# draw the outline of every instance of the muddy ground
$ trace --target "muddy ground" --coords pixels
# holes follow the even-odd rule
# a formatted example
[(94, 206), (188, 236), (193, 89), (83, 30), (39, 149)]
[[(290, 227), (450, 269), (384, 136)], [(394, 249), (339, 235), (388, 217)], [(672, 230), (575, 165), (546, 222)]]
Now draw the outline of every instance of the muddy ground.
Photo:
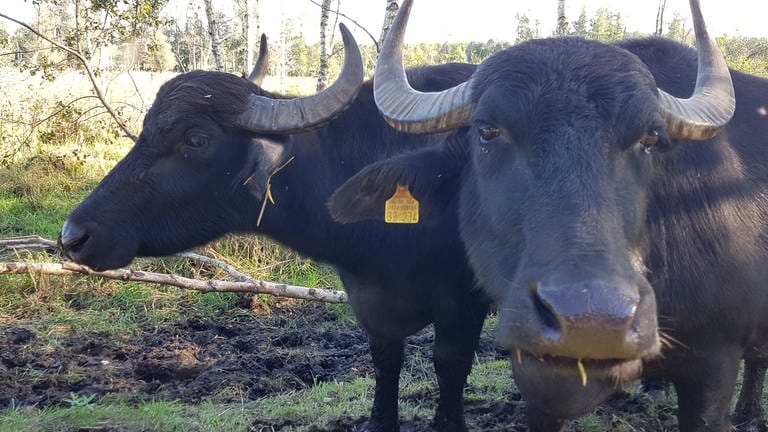
[[(373, 374), (365, 336), (355, 324), (339, 322), (337, 313), (322, 305), (310, 304), (305, 306), (282, 308), (266, 315), (244, 313), (214, 318), (189, 318), (135, 335), (120, 338), (92, 333), (78, 334), (62, 330), (57, 344), (36, 343), (41, 338), (28, 328), (20, 325), (0, 325), (0, 407), (65, 405), (72, 393), (81, 395), (134, 392), (137, 401), (160, 397), (192, 403), (214, 395), (220, 400), (223, 389), (239, 388), (239, 394), (231, 393), (235, 403), (243, 397), (252, 401), (274, 393), (307, 388), (319, 381), (348, 381), (360, 376)], [(486, 431), (525, 431), (524, 403), (516, 392), (511, 391), (507, 400), (471, 401), (465, 409), (468, 421), (475, 429)], [(416, 375), (433, 376), (430, 357), (433, 333), (427, 330), (407, 340), (407, 370)], [(476, 356), (481, 361), (503, 358), (505, 354), (496, 348), (489, 334), (484, 334)], [(364, 422), (364, 418), (340, 418), (329, 431), (355, 431)], [(252, 425), (251, 431), (278, 431), (287, 426), (296, 427), (301, 425), (274, 424), (257, 418)], [(636, 411), (641, 405), (631, 400), (615, 402), (609, 411)], [(429, 418), (403, 424), (403, 430), (416, 431), (429, 430)], [(434, 407), (434, 394), (424, 394), (423, 405)], [(308, 431), (326, 431), (306, 424)]]

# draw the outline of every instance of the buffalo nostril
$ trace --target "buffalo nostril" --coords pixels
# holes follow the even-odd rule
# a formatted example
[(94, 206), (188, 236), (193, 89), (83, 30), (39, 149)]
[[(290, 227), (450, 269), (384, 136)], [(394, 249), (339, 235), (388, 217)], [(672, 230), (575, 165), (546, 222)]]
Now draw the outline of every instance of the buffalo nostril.
[(79, 251), (87, 241), (89, 237), (87, 233), (81, 228), (67, 220), (64, 224), (58, 238), (58, 247), (66, 254)]
[(559, 339), (561, 332), (561, 327), (560, 323), (552, 309), (539, 295), (538, 285), (532, 290), (532, 300), (536, 316), (546, 332), (546, 336), (547, 336), (553, 339)]

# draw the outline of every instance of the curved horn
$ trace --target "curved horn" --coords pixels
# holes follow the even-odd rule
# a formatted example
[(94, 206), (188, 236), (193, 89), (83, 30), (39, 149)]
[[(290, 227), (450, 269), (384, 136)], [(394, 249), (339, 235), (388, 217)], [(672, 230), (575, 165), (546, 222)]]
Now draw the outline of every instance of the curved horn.
[(408, 83), (402, 60), (402, 49), (405, 30), (412, 5), (412, 0), (404, 0), (388, 33), (377, 63), (374, 80), (374, 96), (380, 112), (391, 126), (401, 131), (416, 133), (440, 132), (456, 129), (468, 125), (470, 115), (474, 108), (470, 93), (470, 80), (455, 87), (439, 92), (425, 93), (414, 90)]
[(362, 84), (364, 76), (364, 69), (360, 51), (352, 35), (344, 24), (339, 24), (345, 51), (344, 65), (338, 78), (332, 85), (316, 95), (301, 98), (289, 99), (275, 99), (254, 94), (250, 96), (247, 109), (236, 121), (237, 125), (256, 132), (287, 134), (299, 132), (323, 125), (331, 120), (349, 106), (355, 98)]
[(269, 64), (269, 55), (266, 34), (262, 34), (260, 41), (258, 58), (252, 70), (247, 78), (249, 80), (261, 88), (264, 79), (267, 75)]
[(703, 19), (698, 0), (690, 0), (698, 53), (698, 70), (696, 84), (693, 94), (687, 99), (676, 98), (659, 89), (660, 109), (662, 116), (666, 120), (669, 134), (673, 138), (699, 140), (709, 138), (717, 134), (733, 116), (735, 109), (735, 95), (729, 70), (724, 58), (715, 40), (709, 36)]

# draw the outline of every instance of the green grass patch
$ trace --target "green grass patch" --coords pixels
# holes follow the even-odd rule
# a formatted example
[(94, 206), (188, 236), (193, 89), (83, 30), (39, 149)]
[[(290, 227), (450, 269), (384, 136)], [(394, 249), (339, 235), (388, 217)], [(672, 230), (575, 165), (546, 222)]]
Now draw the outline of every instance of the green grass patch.
[(372, 401), (374, 382), (372, 378), (366, 377), (356, 379), (351, 382), (328, 382), (320, 383), (303, 391), (277, 395), (268, 397), (256, 403), (254, 409), (257, 421), (269, 423), (282, 423), (292, 419), (296, 421), (305, 423), (309, 422), (321, 427), (341, 417), (350, 417), (354, 418), (368, 416)]
[(505, 400), (509, 394), (515, 390), (509, 361), (505, 360), (496, 360), (483, 363), (475, 363), (471, 373), (468, 378), (468, 384), (465, 394), (468, 400), (474, 399), (485, 400)]
[(173, 401), (151, 401), (134, 404), (127, 403), (120, 399), (128, 399), (127, 395), (112, 396), (95, 403), (90, 397), (73, 395), (69, 400), (70, 407), (51, 407), (40, 410), (33, 408), (10, 409), (0, 412), (0, 432), (43, 431), (67, 432), (101, 427), (108, 430), (118, 430), (126, 432), (155, 431), (177, 432), (247, 431), (252, 415), (252, 404), (217, 404), (206, 402), (196, 405), (186, 405)]

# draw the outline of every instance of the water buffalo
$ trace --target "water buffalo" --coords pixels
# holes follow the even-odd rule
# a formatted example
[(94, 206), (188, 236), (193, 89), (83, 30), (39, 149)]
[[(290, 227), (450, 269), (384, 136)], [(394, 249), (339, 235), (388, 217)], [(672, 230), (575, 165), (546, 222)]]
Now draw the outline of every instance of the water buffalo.
[[(463, 143), (455, 140), (368, 166), (336, 192), (329, 205), (334, 218), (346, 223), (369, 218), (397, 186), (407, 186), (419, 201), (434, 204), (459, 198), (459, 227), (469, 260), (482, 287), (499, 303), (500, 320), (496, 338), (511, 351), (516, 382), (528, 401), (531, 430), (559, 431), (567, 420), (588, 411), (620, 385), (643, 373), (671, 380), (678, 394), (680, 431), (728, 431), (728, 412), (741, 357), (745, 357), (760, 376), (761, 358), (768, 341), (768, 286), (768, 226), (765, 221), (768, 208), (768, 81), (728, 69), (714, 41), (708, 36), (697, 0), (690, 0), (699, 53), (665, 39), (643, 39), (612, 45), (576, 38), (539, 39), (511, 47), (485, 60), (467, 82), (442, 92), (422, 93), (409, 87), (403, 77), (401, 55), (403, 32), (412, 1), (405, 0), (377, 64), (374, 93), (382, 114), (399, 130), (420, 133), (467, 129)], [(753, 379), (750, 390), (761, 389), (762, 383)]]
[[(403, 339), (433, 322), (435, 330), (434, 359), (440, 393), (434, 424), (441, 430), (464, 431), (463, 390), (489, 302), (476, 289), (460, 243), (455, 208), (423, 225), (391, 225), (375, 222), (348, 227), (332, 221), (324, 204), (333, 191), (358, 170), (374, 161), (443, 141), (445, 134), (415, 136), (398, 132), (386, 124), (375, 106), (371, 82), (363, 83), (363, 68), (359, 50), (349, 32), (342, 27), (345, 50), (345, 66), (338, 80), (324, 92), (306, 98), (292, 99), (269, 93), (249, 81), (229, 74), (197, 71), (179, 75), (163, 85), (144, 120), (144, 128), (135, 146), (68, 217), (60, 234), (61, 248), (74, 260), (100, 270), (124, 266), (135, 257), (170, 254), (206, 243), (228, 232), (262, 233), (309, 257), (335, 265), (347, 290), (354, 313), (368, 334), (377, 379), (373, 407), (366, 431), (395, 431), (399, 429), (397, 401), (399, 375), (403, 359)], [(426, 91), (444, 90), (465, 81), (476, 69), (472, 65), (452, 64), (409, 71), (411, 84)], [(274, 204), (266, 204), (267, 194), (274, 198)]]

